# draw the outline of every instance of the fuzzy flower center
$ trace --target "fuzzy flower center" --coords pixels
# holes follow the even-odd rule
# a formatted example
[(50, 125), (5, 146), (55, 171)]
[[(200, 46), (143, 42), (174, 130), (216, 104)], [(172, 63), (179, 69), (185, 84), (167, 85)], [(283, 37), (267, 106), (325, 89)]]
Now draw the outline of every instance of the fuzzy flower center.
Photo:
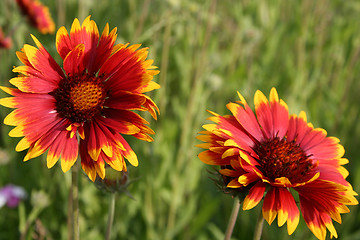
[(101, 78), (97, 76), (86, 73), (81, 74), (72, 76), (68, 76), (67, 78), (60, 81), (59, 86), (52, 94), (55, 98), (56, 102), (56, 109), (60, 117), (66, 118), (71, 120), (72, 122), (81, 123), (91, 120), (95, 115), (100, 114), (106, 97), (106, 93), (103, 86), (103, 82)]
[(97, 84), (92, 82), (82, 82), (84, 83), (79, 83), (71, 88), (70, 93), (70, 99), (73, 104), (75, 110), (80, 111), (87, 111), (91, 110), (100, 104), (101, 104), (102, 100), (103, 94), (102, 88)]
[(273, 139), (269, 139), (257, 145), (254, 149), (258, 156), (258, 161), (260, 165), (258, 167), (264, 174), (268, 178), (273, 181), (277, 178), (284, 177), (288, 178), (291, 183), (300, 182), (304, 181), (307, 174), (313, 167), (312, 161), (308, 157), (300, 146), (294, 142), (289, 142), (284, 138), (280, 140), (278, 137)]

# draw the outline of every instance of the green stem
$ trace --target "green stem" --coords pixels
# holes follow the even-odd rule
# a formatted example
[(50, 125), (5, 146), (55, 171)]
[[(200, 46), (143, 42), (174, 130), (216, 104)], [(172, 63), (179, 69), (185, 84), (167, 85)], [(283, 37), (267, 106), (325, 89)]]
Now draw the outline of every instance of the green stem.
[(159, 109), (161, 109), (163, 115), (166, 110), (166, 101), (168, 101), (165, 96), (166, 90), (167, 77), (169, 58), (169, 54), (171, 43), (171, 39), (172, 19), (171, 20), (172, 13), (172, 9), (168, 10), (165, 16), (165, 19), (167, 19), (166, 23), (165, 30), (163, 37), (163, 44), (161, 58), (161, 73), (159, 77), (159, 83), (161, 87), (160, 91), (159, 92)]
[[(190, 151), (187, 151), (189, 145), (188, 141), (193, 138), (189, 136), (189, 132), (194, 130), (195, 128), (192, 127), (195, 117), (196, 102), (196, 98), (199, 88), (201, 88), (203, 79), (201, 75), (203, 71), (206, 61), (208, 45), (211, 37), (211, 34), (213, 30), (214, 16), (216, 12), (216, 0), (212, 0), (210, 4), (209, 10), (208, 14), (209, 14), (206, 28), (205, 32), (205, 36), (201, 51), (199, 57), (199, 59), (196, 63), (197, 67), (194, 69), (195, 73), (189, 97), (187, 104), (185, 118), (182, 124), (179, 147), (176, 158), (175, 163), (175, 169), (183, 169), (183, 168), (187, 154), (184, 154), (184, 152), (188, 153)], [(178, 201), (172, 201), (170, 205), (168, 216), (167, 224), (167, 228), (166, 239), (171, 238), (168, 236), (176, 224), (176, 216), (178, 209)], [(182, 189), (177, 187), (173, 187), (173, 195), (174, 199), (178, 199), (178, 197), (185, 194)], [(180, 176), (179, 174), (175, 174), (174, 181), (172, 182), (177, 183)]]
[(224, 240), (230, 240), (237, 218), (240, 207), (240, 203), (241, 204), (238, 198), (235, 198), (235, 200), (233, 208), (228, 224), (226, 231)]
[(106, 233), (106, 240), (110, 240), (112, 227), (114, 218), (115, 211), (116, 193), (112, 193), (110, 197), (110, 202), (109, 206), (108, 219)]
[(88, 6), (88, 2), (84, 0), (78, 0), (78, 18), (80, 22), (84, 20), (88, 13), (89, 8)]
[(150, 4), (151, 0), (145, 0), (143, 3), (140, 17), (138, 18), (139, 20), (137, 24), (137, 27), (134, 34), (133, 40), (136, 41), (137, 39), (141, 34), (141, 33), (143, 30), (144, 23), (148, 15), (149, 11)]
[(65, 24), (66, 14), (66, 2), (63, 0), (57, 0), (56, 4), (57, 8), (57, 27), (62, 26), (66, 25)]
[(80, 239), (79, 224), (79, 211), (78, 192), (78, 181), (79, 165), (79, 161), (76, 161), (72, 168), (72, 186), (71, 184), (72, 190), (72, 201), (73, 207), (72, 212), (73, 234), (73, 238), (74, 240), (78, 240)]
[(68, 217), (67, 220), (68, 238), (69, 240), (73, 240), (74, 239), (73, 234), (73, 215), (73, 203), (72, 198), (73, 200), (72, 193), (72, 188), (69, 189), (68, 202), (68, 206), (67, 213)]
[(252, 239), (256, 240), (260, 240), (261, 238), (263, 227), (264, 220), (261, 209), (260, 212), (260, 213), (258, 217), (256, 225), (254, 234), (254, 238)]
[(20, 233), (20, 240), (26, 240), (27, 235), (30, 228), (35, 221), (38, 216), (40, 213), (42, 209), (43, 208), (37, 207), (35, 207), (31, 212), (28, 217), (25, 224), (21, 230)]

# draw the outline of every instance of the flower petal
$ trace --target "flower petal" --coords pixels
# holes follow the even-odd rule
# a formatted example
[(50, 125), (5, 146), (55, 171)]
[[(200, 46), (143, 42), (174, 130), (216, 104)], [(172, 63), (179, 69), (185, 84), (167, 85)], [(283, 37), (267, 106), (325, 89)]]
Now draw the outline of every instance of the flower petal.
[(42, 78), (35, 77), (29, 76), (30, 77), (26, 77), (22, 76), (24, 77), (18, 77), (12, 78), (9, 82), (23, 92), (36, 93), (49, 93), (55, 90), (57, 86), (57, 85), (49, 81)]
[(297, 207), (294, 199), (290, 192), (285, 188), (272, 187), (268, 192), (265, 197), (263, 206), (262, 210), (264, 218), (270, 225), (274, 220), (277, 214), (278, 216), (278, 226), (281, 226), (287, 221), (288, 234), (291, 235), (296, 228), (299, 222), (299, 211)]
[(72, 48), (71, 41), (68, 32), (64, 26), (61, 26), (57, 32), (56, 37), (56, 48), (59, 54), (62, 59), (66, 59), (65, 58), (71, 50)]
[(212, 165), (229, 165), (230, 163), (230, 158), (221, 158), (221, 155), (209, 150), (199, 153), (198, 157), (201, 161), (207, 164)]
[(277, 93), (275, 88), (272, 88), (270, 94), (270, 100), (271, 110), (273, 122), (273, 137), (278, 136), (276, 137), (283, 138), (287, 132), (289, 123), (289, 118), (288, 107), (286, 103), (281, 99), (279, 101)]
[(92, 159), (88, 153), (87, 147), (88, 148), (87, 144), (87, 140), (86, 139), (84, 140), (80, 140), (80, 145), (79, 149), (81, 161), (82, 168), (84, 171), (88, 176), (90, 180), (95, 181), (97, 173), (95, 165), (96, 164), (94, 160), (92, 160)]
[(85, 67), (83, 64), (84, 54), (85, 49), (85, 45), (84, 44), (80, 44), (78, 45), (68, 53), (64, 60), (64, 69), (67, 75), (69, 76), (69, 74), (74, 75), (78, 74), (84, 71)]
[(265, 185), (262, 181), (258, 181), (250, 190), (249, 193), (244, 200), (243, 205), (243, 210), (247, 210), (251, 209), (257, 205), (262, 199), (264, 195), (265, 189)]
[(91, 68), (89, 65), (89, 71), (92, 72), (98, 72), (98, 71), (106, 60), (111, 54), (112, 49), (114, 45), (117, 36), (116, 32), (118, 28), (114, 28), (109, 34), (109, 24), (107, 23), (103, 31), (97, 47), (96, 49), (95, 58), (96, 60)]
[(262, 141), (263, 137), (260, 127), (254, 114), (248, 105), (244, 105), (244, 108), (237, 104), (233, 103), (230, 103), (226, 105), (228, 109), (232, 112), (234, 116), (242, 127), (249, 133), (251, 137), (252, 137), (257, 141)]
[(24, 52), (26, 56), (32, 67), (39, 71), (44, 77), (50, 81), (57, 82), (59, 82), (63, 77), (64, 76), (62, 71), (58, 64), (55, 61), (47, 51), (42, 46), (34, 36), (33, 38), (36, 44), (39, 44), (39, 49), (36, 48), (27, 44), (24, 45)]
[[(326, 236), (326, 225), (330, 226), (331, 220), (327, 213), (321, 212), (316, 208), (315, 208), (313, 204), (305, 198), (300, 197), (300, 204), (303, 217), (308, 227), (318, 239), (323, 240), (325, 240)], [(336, 231), (334, 233), (334, 229), (330, 227), (331, 231), (333, 235), (337, 236)]]
[(120, 151), (124, 157), (128, 160), (130, 164), (136, 167), (138, 166), (138, 159), (135, 153), (130, 146), (123, 137), (119, 134), (118, 133), (118, 138), (122, 144), (124, 146), (125, 150), (120, 150)]
[(299, 210), (291, 193), (285, 188), (277, 188), (278, 190), (278, 194), (279, 198), (278, 200), (279, 204), (278, 213), (278, 225), (281, 226), (287, 221), (288, 234), (290, 235), (293, 233), (297, 226), (299, 222), (299, 214), (300, 216)]
[(108, 108), (127, 110), (141, 110), (143, 109), (142, 105), (146, 102), (146, 98), (141, 94), (136, 94), (126, 91), (116, 91), (118, 92), (113, 92), (111, 98), (108, 98), (106, 102), (105, 101), (105, 106), (110, 107)]
[(276, 195), (277, 193), (277, 188), (271, 188), (267, 193), (264, 199), (264, 201), (262, 211), (264, 219), (271, 225), (271, 224), (274, 220), (275, 219), (278, 212), (278, 205), (279, 203)]
[[(150, 70), (144, 69), (139, 58), (139, 54), (142, 50), (135, 51), (136, 45), (128, 47), (124, 45), (111, 56), (107, 60), (100, 69), (99, 73), (100, 75), (105, 74), (108, 78), (106, 87), (109, 89), (120, 89), (128, 91), (134, 91), (140, 88), (149, 83), (152, 78), (157, 72), (149, 72)], [(144, 78), (144, 75), (151, 76), (151, 77)]]
[(238, 179), (238, 181), (241, 185), (246, 186), (247, 186), (253, 182), (259, 180), (259, 177), (254, 173), (248, 173), (241, 175)]
[(269, 104), (268, 100), (266, 97), (261, 91), (257, 90), (254, 96), (254, 100), (256, 115), (260, 125), (262, 127), (267, 138), (269, 138), (273, 137), (274, 133), (273, 129), (274, 127), (273, 123), (272, 114)]

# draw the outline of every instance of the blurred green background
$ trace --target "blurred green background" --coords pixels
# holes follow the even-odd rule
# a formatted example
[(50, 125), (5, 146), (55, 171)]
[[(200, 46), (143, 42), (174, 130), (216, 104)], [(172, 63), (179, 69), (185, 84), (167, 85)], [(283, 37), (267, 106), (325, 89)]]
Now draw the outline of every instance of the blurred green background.
[[(118, 43), (141, 43), (150, 49), (149, 58), (154, 59), (161, 72), (155, 79), (163, 87), (150, 94), (160, 108), (161, 114), (156, 122), (145, 114), (155, 132), (153, 143), (146, 143), (133, 138), (127, 138), (138, 156), (141, 164), (137, 168), (129, 167), (129, 175), (133, 182), (128, 188), (135, 200), (120, 194), (117, 199), (112, 239), (138, 240), (143, 239), (223, 239), (233, 204), (233, 199), (219, 190), (210, 178), (213, 168), (206, 166), (196, 156), (201, 150), (193, 146), (200, 142), (195, 138), (209, 115), (206, 109), (222, 114), (230, 114), (225, 106), (228, 102), (237, 100), (236, 91), (240, 91), (251, 106), (254, 93), (258, 88), (268, 96), (271, 87), (276, 87), (281, 98), (288, 104), (290, 113), (297, 113), (301, 110), (307, 111), (308, 119), (314, 126), (326, 129), (329, 136), (339, 137), (346, 150), (345, 157), (351, 161), (346, 167), (350, 173), (348, 180), (353, 186), (356, 192), (360, 193), (360, 60), (360, 1), (354, 0), (289, 1), (285, 0), (260, 1), (244, 0), (166, 0), (113, 0), (109, 1), (89, 0), (41, 0), (47, 5), (58, 28), (63, 25), (69, 30), (75, 16), (81, 21), (91, 13), (101, 32), (106, 23), (118, 28)], [(24, 163), (22, 159), (27, 151), (18, 153), (14, 149), (19, 139), (10, 138), (7, 134), (11, 128), (1, 124), (0, 186), (11, 183), (24, 187), (29, 196), (18, 208), (12, 209), (4, 207), (0, 209), (0, 239), (19, 239), (19, 230), (28, 229), (26, 239), (67, 239), (67, 210), (71, 176), (70, 172), (64, 174), (58, 164), (51, 169), (47, 169), (45, 155)], [(14, 53), (26, 43), (34, 45), (29, 35), (33, 33), (60, 64), (60, 59), (55, 48), (55, 35), (42, 35), (27, 24), (13, 0), (5, 0), (0, 2), (0, 24), (6, 33), (13, 32), (13, 47), (9, 50), (0, 49), (0, 80), (2, 86), (9, 86), (8, 80), (15, 75), (11, 71), (12, 67), (21, 64)], [(109, 195), (98, 190), (83, 174), (80, 179), (80, 225), (81, 239), (104, 239), (109, 201)], [(275, 220), (271, 227), (265, 221), (262, 240), (289, 239), (315, 239), (301, 217), (300, 223), (293, 235), (288, 236), (286, 226), (278, 228)], [(360, 214), (358, 206), (350, 206), (351, 213), (343, 215), (342, 225), (334, 223), (340, 239), (349, 240), (360, 239)], [(249, 211), (240, 211), (232, 239), (251, 239), (261, 206)], [(0, 113), (1, 120), (11, 111), (1, 106)]]

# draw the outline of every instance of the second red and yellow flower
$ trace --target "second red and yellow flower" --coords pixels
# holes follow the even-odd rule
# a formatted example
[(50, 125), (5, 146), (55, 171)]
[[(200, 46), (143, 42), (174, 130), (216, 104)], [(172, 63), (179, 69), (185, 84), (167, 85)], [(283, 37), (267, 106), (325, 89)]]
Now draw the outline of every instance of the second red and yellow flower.
[(342, 166), (349, 161), (343, 157), (344, 149), (337, 138), (327, 136), (327, 132), (320, 128), (314, 128), (312, 124), (307, 122), (306, 113), (302, 112), (298, 115), (289, 115), (288, 107), (284, 101), (278, 97), (277, 91), (273, 87), (268, 100), (262, 92), (257, 91), (254, 98), (255, 108), (255, 114), (251, 109), (242, 95), (238, 93), (240, 101), (227, 104), (227, 108), (231, 111), (232, 115), (222, 116), (213, 112), (209, 112), (214, 115), (208, 119), (215, 123), (202, 126), (206, 129), (198, 138), (206, 143), (198, 145), (206, 150), (198, 155), (205, 164), (222, 166), (220, 172), (227, 188), (246, 196), (243, 202), (243, 210), (252, 209), (264, 199), (262, 209), (264, 219), (270, 224), (274, 221), (277, 215), (279, 227), (287, 222), (288, 235), (292, 234), (298, 225), (300, 213), (295, 199), (299, 199), (302, 215), (307, 225), (316, 237), (323, 240), (326, 236), (327, 228), (331, 236), (337, 237), (337, 233), (333, 225), (332, 219), (341, 224), (341, 218), (340, 214), (349, 212), (347, 205), (359, 204), (354, 197), (355, 193), (346, 178), (349, 172)]

